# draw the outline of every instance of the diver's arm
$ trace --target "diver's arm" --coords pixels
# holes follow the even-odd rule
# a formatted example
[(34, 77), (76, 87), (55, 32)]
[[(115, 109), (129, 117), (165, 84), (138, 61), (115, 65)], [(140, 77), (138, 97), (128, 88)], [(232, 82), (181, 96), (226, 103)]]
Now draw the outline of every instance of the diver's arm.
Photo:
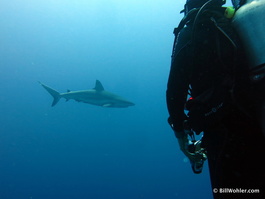
[(172, 62), (169, 76), (167, 85), (166, 98), (167, 106), (169, 114), (169, 121), (168, 121), (170, 125), (174, 130), (176, 137), (180, 137), (184, 135), (183, 132), (183, 123), (186, 118), (184, 111), (184, 107), (186, 102), (188, 89), (189, 85), (189, 79), (191, 71), (190, 70), (190, 58), (191, 58), (189, 45), (191, 38), (192, 27), (186, 27), (181, 30), (177, 36), (176, 43), (172, 57)]
[(188, 77), (189, 77), (187, 69), (185, 67), (185, 50), (182, 51), (178, 53), (178, 54), (175, 58), (171, 66), (170, 72), (168, 80), (166, 95), (167, 108), (168, 108), (169, 115), (169, 119), (168, 121), (170, 125), (174, 130), (176, 137), (180, 137), (183, 136), (184, 129), (183, 128), (183, 123), (186, 118), (186, 116), (184, 112), (184, 107), (186, 102), (188, 89), (189, 85)]
[[(174, 130), (176, 132), (183, 132), (183, 123), (186, 118), (186, 116), (184, 113), (184, 108), (186, 100), (188, 87), (187, 81), (183, 79), (185, 79), (183, 72), (179, 71), (177, 65), (173, 64), (171, 67), (170, 73), (168, 81), (166, 96), (167, 106), (169, 114), (169, 118), (168, 121), (170, 125)], [(176, 137), (182, 136), (177, 134), (176, 133)]]
[(186, 28), (185, 30), (180, 32), (178, 36), (178, 42), (175, 48), (175, 53), (172, 59), (172, 63), (168, 80), (166, 95), (167, 109), (168, 107), (169, 117), (168, 121), (176, 136), (181, 150), (190, 160), (194, 161), (194, 159), (198, 158), (197, 155), (193, 154), (189, 152), (187, 147), (189, 143), (188, 136), (184, 130), (184, 121), (186, 118), (184, 111), (184, 107), (187, 99), (187, 95), (189, 87), (189, 79), (191, 71), (190, 62), (191, 55), (190, 54), (188, 44), (190, 40), (190, 28)]

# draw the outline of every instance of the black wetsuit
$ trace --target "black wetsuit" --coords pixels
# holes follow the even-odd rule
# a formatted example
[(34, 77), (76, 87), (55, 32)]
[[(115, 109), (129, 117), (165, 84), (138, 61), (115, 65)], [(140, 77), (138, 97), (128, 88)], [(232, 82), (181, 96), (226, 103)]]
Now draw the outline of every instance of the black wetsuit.
[[(247, 89), (241, 89), (240, 82), (247, 84), (244, 77), (242, 68), (246, 67), (246, 61), (242, 55), (244, 54), (237, 49), (237, 58), (230, 41), (210, 22), (201, 22), (193, 35), (192, 23), (181, 30), (177, 37), (178, 37), (172, 57), (172, 62), (168, 82), (166, 96), (168, 109), (171, 121), (174, 125), (174, 129), (178, 132), (183, 131), (183, 122), (186, 117), (184, 113), (184, 108), (190, 84), (192, 88), (192, 97), (196, 97), (225, 79), (227, 79), (228, 85), (234, 80), (230, 82), (229, 77), (233, 76), (233, 73), (237, 72), (237, 95), (233, 97), (229, 96), (231, 104), (228, 103), (226, 111), (219, 120), (208, 124), (207, 128), (203, 129), (204, 133), (203, 145), (206, 147), (210, 172), (212, 187), (217, 189), (224, 188), (259, 189), (260, 194), (242, 194), (240, 193), (231, 195), (218, 193), (214, 194), (215, 198), (263, 198), (265, 189), (263, 187), (265, 174), (264, 169), (264, 137), (262, 134), (262, 130), (255, 116), (242, 106), (251, 102), (251, 97), (247, 97)], [(236, 37), (229, 27), (227, 34), (234, 40), (236, 45), (240, 46)], [(242, 101), (238, 107), (234, 99), (241, 99)], [(201, 118), (193, 118), (193, 122), (197, 120), (199, 123)], [(237, 67), (234, 66), (236, 60)], [(241, 66), (240, 71), (237, 66)]]

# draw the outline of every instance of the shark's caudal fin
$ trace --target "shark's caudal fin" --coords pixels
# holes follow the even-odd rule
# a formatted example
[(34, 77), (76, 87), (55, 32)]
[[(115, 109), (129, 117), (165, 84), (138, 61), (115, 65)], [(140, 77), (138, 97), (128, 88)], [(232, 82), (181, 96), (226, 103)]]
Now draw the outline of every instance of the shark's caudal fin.
[(55, 106), (58, 102), (60, 99), (61, 98), (60, 93), (53, 89), (45, 85), (40, 82), (39, 82), (53, 97), (54, 99), (52, 105), (53, 106)]

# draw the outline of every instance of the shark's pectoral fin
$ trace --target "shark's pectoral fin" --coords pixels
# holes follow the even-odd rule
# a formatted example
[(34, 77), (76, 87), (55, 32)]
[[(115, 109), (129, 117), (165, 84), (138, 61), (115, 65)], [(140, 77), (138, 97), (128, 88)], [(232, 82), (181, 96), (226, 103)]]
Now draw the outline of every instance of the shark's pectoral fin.
[(103, 104), (102, 107), (111, 107), (113, 105), (110, 103), (106, 104)]

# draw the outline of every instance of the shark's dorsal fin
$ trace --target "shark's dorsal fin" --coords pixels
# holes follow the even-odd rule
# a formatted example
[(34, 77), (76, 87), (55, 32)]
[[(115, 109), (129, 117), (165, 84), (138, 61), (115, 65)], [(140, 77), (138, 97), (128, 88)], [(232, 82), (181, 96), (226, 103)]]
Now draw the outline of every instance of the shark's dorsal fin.
[(94, 89), (97, 91), (103, 91), (104, 89), (104, 88), (99, 80), (96, 80), (95, 87)]

